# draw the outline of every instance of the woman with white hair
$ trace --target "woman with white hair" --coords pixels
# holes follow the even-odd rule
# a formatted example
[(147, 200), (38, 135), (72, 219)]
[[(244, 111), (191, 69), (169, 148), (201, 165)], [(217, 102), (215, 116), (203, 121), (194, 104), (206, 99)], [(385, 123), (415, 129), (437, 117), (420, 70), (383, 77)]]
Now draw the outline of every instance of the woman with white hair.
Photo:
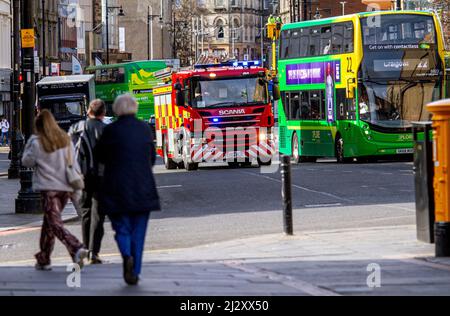
[(123, 258), (124, 278), (128, 285), (138, 285), (141, 269), (146, 233), (151, 211), (160, 211), (160, 204), (152, 169), (156, 159), (156, 155), (152, 132), (150, 126), (136, 118), (138, 107), (136, 100), (130, 95), (123, 95), (118, 97), (113, 105), (113, 111), (119, 119), (105, 128), (102, 136), (96, 148), (97, 160), (104, 165), (104, 182), (100, 188), (99, 199), (99, 211), (110, 218), (118, 246)]

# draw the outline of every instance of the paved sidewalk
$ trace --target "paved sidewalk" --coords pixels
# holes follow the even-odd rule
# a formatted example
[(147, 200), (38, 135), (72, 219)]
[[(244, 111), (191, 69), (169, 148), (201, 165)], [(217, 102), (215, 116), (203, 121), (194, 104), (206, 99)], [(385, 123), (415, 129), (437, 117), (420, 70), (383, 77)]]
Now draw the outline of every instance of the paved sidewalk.
[(0, 176), (4, 176), (8, 174), (9, 160), (7, 160), (8, 155), (10, 150), (9, 147), (4, 147), (0, 146)]
[[(110, 263), (103, 266), (88, 267), (81, 273), (81, 288), (72, 289), (67, 286), (66, 281), (69, 274), (66, 270), (67, 258), (55, 259), (56, 269), (52, 272), (35, 272), (30, 263), (12, 263), (0, 265), (0, 295), (159, 295), (218, 296), (306, 295), (450, 295), (450, 259), (432, 259), (434, 246), (416, 242), (415, 226), (387, 227), (300, 233), (294, 237), (289, 238), (282, 235), (270, 235), (219, 243), (186, 249), (147, 252), (143, 272), (143, 280), (138, 288), (125, 287), (121, 278), (121, 265), (118, 255), (112, 255), (106, 258)], [(369, 288), (367, 282), (370, 272), (366, 270), (370, 264), (380, 265), (381, 288)]]
[[(18, 195), (20, 188), (20, 184), (19, 180), (9, 180), (4, 176), (0, 176), (0, 232), (22, 229), (41, 226), (42, 222), (42, 215), (29, 215), (15, 214), (15, 201)], [(78, 218), (76, 211), (70, 203), (63, 213), (63, 220), (67, 222)]]

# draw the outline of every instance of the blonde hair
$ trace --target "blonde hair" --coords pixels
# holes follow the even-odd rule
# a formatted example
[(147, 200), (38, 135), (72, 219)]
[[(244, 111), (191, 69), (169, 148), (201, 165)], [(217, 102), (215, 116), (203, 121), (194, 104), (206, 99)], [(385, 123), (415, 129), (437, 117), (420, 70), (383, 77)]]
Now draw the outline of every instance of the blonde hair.
[(128, 115), (133, 115), (137, 113), (138, 111), (138, 105), (134, 97), (133, 97), (129, 94), (125, 94), (116, 98), (116, 99), (113, 105), (113, 110), (117, 117)]
[(36, 118), (35, 123), (35, 132), (39, 139), (46, 153), (52, 153), (60, 149), (67, 148), (70, 144), (70, 139), (67, 133), (61, 129), (58, 125), (51, 112), (45, 109), (43, 109)]

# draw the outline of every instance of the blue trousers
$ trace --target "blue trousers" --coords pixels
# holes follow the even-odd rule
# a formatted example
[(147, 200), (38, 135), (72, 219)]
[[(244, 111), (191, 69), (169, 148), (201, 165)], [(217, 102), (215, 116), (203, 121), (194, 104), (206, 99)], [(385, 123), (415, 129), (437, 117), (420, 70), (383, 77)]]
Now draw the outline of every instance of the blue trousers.
[(1, 139), (2, 145), (5, 145), (6, 142), (6, 145), (9, 145), (9, 132), (1, 132)]
[(146, 212), (141, 214), (132, 214), (110, 215), (109, 217), (112, 223), (113, 230), (115, 231), (115, 238), (122, 256), (123, 257), (134, 257), (134, 271), (136, 276), (140, 276), (141, 272), (145, 239), (150, 215)]

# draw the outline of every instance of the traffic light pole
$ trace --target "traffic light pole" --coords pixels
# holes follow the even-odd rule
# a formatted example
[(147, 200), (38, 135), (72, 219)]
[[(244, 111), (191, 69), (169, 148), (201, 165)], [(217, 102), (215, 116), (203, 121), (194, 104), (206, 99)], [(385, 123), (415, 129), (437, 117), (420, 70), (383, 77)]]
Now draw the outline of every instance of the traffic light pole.
[(20, 128), (20, 51), (20, 0), (13, 0), (13, 73), (12, 77), (13, 89), (13, 109), (11, 143), (11, 162), (8, 171), (8, 179), (18, 179), (20, 175), (20, 160), (19, 156), (23, 146), (23, 137)]
[[(24, 39), (22, 35), (22, 70), (24, 82), (24, 88), (22, 114), (22, 128), (26, 142), (32, 136), (35, 114), (35, 88), (34, 53), (34, 40), (31, 41), (33, 44), (24, 45)], [(16, 213), (42, 213), (42, 202), (40, 194), (33, 191), (32, 186), (32, 181), (33, 171), (22, 167), (20, 174), (21, 189), (16, 200)], [(35, 0), (22, 0), (22, 29), (27, 30), (34, 35), (33, 13)]]

